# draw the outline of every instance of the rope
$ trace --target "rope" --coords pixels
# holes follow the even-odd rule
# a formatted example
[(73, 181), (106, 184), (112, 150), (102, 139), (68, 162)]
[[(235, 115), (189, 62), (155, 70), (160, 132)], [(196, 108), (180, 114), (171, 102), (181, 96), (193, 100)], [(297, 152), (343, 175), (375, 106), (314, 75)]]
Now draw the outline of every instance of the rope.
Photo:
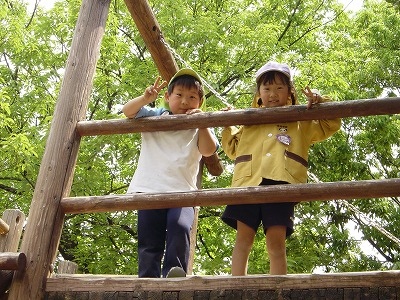
[[(354, 213), (358, 214), (360, 218), (360, 221), (365, 225), (374, 227), (376, 229), (399, 246), (400, 246), (400, 239), (395, 236), (382, 227), (358, 209), (358, 208), (347, 201), (342, 199), (339, 199), (335, 201), (337, 201), (343, 204), (350, 210)], [(315, 182), (320, 183), (322, 182), (317, 178), (316, 174), (309, 173), (309, 175)]]
[(374, 221), (364, 214), (356, 207), (347, 201), (343, 200), (338, 200), (342, 203), (346, 205), (349, 209), (358, 214), (361, 216), (360, 220), (363, 224), (368, 226), (369, 225), (375, 228), (398, 245), (399, 247), (400, 245), (400, 239), (395, 236), (382, 227), (380, 226)]
[[(174, 49), (167, 43), (162, 35), (161, 34), (160, 39), (160, 40), (165, 46), (173, 55), (177, 60), (187, 68), (193, 69)], [(220, 94), (201, 76), (199, 75), (200, 78), (203, 84), (225, 105), (228, 107), (233, 108), (233, 106)]]

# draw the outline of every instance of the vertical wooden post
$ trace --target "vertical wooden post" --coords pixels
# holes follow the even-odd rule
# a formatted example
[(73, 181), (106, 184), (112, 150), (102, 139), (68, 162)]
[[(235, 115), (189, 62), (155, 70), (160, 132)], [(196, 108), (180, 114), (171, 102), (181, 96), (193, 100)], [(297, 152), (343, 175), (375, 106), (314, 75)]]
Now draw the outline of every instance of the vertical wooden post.
[(6, 234), (0, 236), (0, 252), (17, 252), (25, 220), (25, 216), (23, 212), (19, 210), (13, 209), (8, 209), (10, 210), (5, 210), (3, 214), (2, 219), (7, 225), (9, 230)]
[[(0, 252), (17, 252), (25, 220), (25, 216), (23, 212), (19, 210), (15, 209), (9, 209), (4, 211), (2, 218), (3, 222), (7, 225), (8, 232), (0, 235)], [(9, 288), (14, 274), (14, 270), (0, 270), (0, 298)]]
[(57, 270), (57, 274), (73, 274), (77, 273), (78, 269), (78, 264), (75, 263), (71, 261), (60, 261)]
[(110, 0), (83, 0), (79, 14), (60, 92), (56, 106), (44, 155), (42, 159), (28, 218), (28, 222), (21, 246), (21, 251), (27, 255), (27, 267), (26, 272), (16, 272), (10, 290), (9, 300), (26, 299), (42, 299), (44, 295), (46, 280), (49, 274), (50, 267), (55, 257), (63, 224), (64, 215), (60, 208), (61, 198), (69, 194), (79, 146), (80, 139), (76, 132), (76, 125), (85, 115), (90, 94), (92, 89), (93, 79), (97, 62), (110, 4)]
[(187, 274), (189, 275), (193, 275), (193, 269), (195, 254), (197, 237), (198, 225), (198, 220), (200, 207), (194, 207), (194, 218), (190, 234), (190, 247), (188, 265)]
[[(195, 255), (196, 243), (197, 239), (198, 223), (198, 219), (199, 215), (200, 207), (194, 207), (194, 218), (190, 234), (190, 246), (188, 263), (187, 274), (189, 275), (193, 275), (193, 267)], [(199, 163), (199, 172), (197, 175), (197, 180), (196, 185), (198, 189), (202, 189), (202, 176), (204, 168), (204, 163), (202, 159)]]

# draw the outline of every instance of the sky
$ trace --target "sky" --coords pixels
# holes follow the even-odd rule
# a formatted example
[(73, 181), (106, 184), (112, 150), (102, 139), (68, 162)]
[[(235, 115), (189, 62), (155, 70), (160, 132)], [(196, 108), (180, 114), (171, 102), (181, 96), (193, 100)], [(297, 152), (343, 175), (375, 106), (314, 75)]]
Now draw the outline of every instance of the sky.
[(361, 8), (363, 4), (363, 0), (338, 0), (346, 9), (347, 11), (351, 11), (355, 12), (361, 9)]
[[(357, 11), (362, 7), (363, 1), (364, 0), (338, 0), (339, 2), (343, 4), (347, 11), (353, 11), (353, 12)], [(36, 1), (39, 1), (39, 6), (40, 6), (46, 9), (51, 9), (53, 5), (57, 0), (25, 0), (29, 3), (28, 7), (29, 11), (33, 9), (34, 6)]]

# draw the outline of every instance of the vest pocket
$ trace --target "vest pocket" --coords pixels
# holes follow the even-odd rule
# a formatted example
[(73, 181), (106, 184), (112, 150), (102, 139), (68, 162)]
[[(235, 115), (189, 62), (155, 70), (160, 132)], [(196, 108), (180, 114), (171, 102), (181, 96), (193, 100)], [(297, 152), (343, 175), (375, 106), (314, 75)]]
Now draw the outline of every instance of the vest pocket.
[(308, 164), (307, 160), (306, 160), (300, 156), (292, 152), (285, 150), (285, 168), (288, 173), (297, 181), (300, 183), (304, 183), (307, 182), (307, 170)]
[(235, 159), (234, 176), (233, 181), (235, 181), (245, 177), (251, 176), (252, 174), (252, 156), (250, 153), (249, 155), (245, 155), (239, 156)]

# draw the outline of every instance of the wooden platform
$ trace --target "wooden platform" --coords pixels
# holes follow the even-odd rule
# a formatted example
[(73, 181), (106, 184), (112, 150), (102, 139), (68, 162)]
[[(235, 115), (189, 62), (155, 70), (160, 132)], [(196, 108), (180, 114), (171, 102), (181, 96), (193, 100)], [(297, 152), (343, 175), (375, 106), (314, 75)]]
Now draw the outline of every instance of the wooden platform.
[(244, 277), (222, 276), (191, 276), (184, 278), (158, 279), (145, 279), (132, 276), (86, 275), (55, 275), (47, 280), (45, 300), (76, 299), (129, 299), (154, 300), (158, 299), (181, 300), (191, 299), (202, 300), (210, 299), (223, 300), (266, 299), (270, 300), (293, 299), (329, 299), (400, 300), (400, 271), (383, 271), (381, 272), (360, 272), (328, 274), (301, 274), (281, 276), (257, 275), (252, 275)]

